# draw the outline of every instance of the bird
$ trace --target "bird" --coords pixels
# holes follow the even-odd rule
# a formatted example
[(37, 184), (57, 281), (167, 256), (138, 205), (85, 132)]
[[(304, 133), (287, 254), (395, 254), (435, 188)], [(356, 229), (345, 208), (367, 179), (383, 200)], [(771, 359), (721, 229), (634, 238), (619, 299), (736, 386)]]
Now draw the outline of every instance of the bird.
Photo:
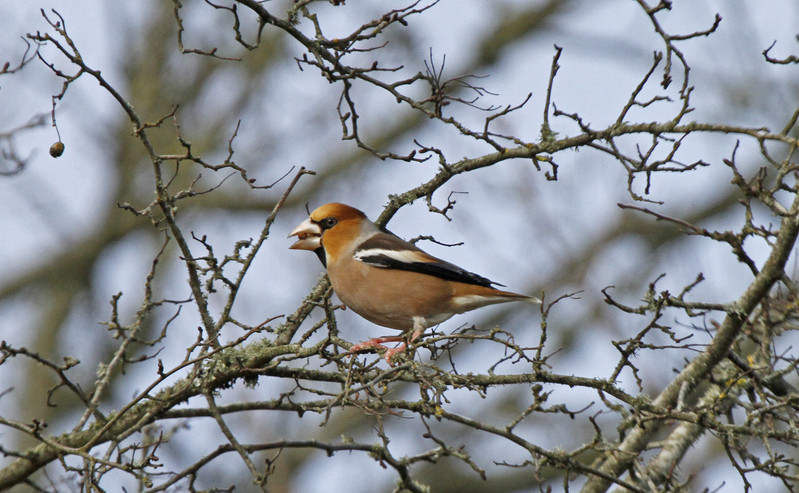
[[(492, 285), (504, 286), (427, 253), (415, 245), (376, 225), (361, 210), (335, 201), (318, 207), (290, 233), (289, 238), (297, 236), (297, 241), (288, 248), (315, 252), (325, 268), (334, 291), (344, 305), (368, 321), (381, 326), (401, 331), (405, 335), (377, 337), (353, 346), (349, 350), (354, 353), (370, 348), (385, 349), (384, 359), (391, 365), (391, 359), (422, 335), (425, 329), (439, 324), (455, 315), (489, 305), (517, 301), (541, 303), (538, 298), (497, 289)], [(397, 347), (389, 349), (384, 346), (385, 342), (403, 342)]]

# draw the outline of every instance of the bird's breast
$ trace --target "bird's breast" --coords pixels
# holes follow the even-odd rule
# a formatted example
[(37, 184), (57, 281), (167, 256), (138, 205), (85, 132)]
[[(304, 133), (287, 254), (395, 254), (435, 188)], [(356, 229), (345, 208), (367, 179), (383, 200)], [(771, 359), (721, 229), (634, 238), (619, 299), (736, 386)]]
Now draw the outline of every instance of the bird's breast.
[(438, 324), (451, 317), (455, 312), (448, 306), (451, 295), (448, 283), (437, 278), (417, 273), (376, 267), (353, 260), (350, 265), (328, 265), (328, 273), (334, 290), (341, 301), (349, 308), (372, 323), (397, 330), (408, 331), (414, 327), (414, 319), (421, 320), (425, 328)]

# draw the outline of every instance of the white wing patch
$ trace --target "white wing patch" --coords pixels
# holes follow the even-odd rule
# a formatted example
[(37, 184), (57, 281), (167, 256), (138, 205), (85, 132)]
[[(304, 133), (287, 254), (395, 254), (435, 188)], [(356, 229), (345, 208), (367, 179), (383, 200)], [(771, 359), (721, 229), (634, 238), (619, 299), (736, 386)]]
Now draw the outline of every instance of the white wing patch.
[(378, 267), (388, 267), (385, 265), (369, 261), (368, 259), (378, 257), (384, 257), (395, 261), (409, 264), (414, 263), (423, 262), (427, 263), (430, 262), (429, 257), (418, 251), (408, 250), (398, 250), (374, 248), (355, 251), (354, 258), (357, 260)]

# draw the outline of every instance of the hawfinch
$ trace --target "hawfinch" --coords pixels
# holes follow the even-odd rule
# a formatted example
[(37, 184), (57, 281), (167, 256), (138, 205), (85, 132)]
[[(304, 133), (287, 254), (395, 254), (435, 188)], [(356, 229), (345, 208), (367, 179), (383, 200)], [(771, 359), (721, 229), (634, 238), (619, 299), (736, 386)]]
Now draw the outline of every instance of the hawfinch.
[[(414, 245), (378, 227), (359, 210), (341, 203), (329, 203), (318, 208), (291, 232), (290, 237), (295, 236), (299, 238), (290, 248), (314, 251), (325, 266), (334, 291), (345, 305), (370, 322), (411, 334), (407, 342), (414, 342), (426, 328), (439, 324), (456, 314), (493, 304), (515, 301), (541, 302), (536, 298), (496, 289), (491, 286), (496, 283), (426, 253)], [(353, 346), (350, 350), (357, 351), (372, 347), (384, 348), (381, 343), (404, 341), (400, 335), (373, 339)], [(405, 348), (404, 344), (386, 351), (385, 360), (391, 364), (391, 357)]]

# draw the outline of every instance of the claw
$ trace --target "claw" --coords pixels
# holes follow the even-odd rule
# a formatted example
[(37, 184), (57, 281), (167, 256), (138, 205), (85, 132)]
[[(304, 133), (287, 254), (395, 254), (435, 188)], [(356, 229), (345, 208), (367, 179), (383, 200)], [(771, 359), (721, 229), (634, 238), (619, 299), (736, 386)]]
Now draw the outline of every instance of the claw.
[[(350, 352), (357, 352), (372, 348), (385, 350), (384, 358), (389, 365), (393, 366), (391, 359), (393, 356), (405, 350), (407, 346), (404, 342), (404, 337), (400, 336), (388, 336), (386, 337), (374, 338), (355, 345), (350, 348)], [(393, 348), (388, 348), (382, 344), (386, 342), (403, 342), (400, 346)]]
[[(381, 349), (385, 350), (384, 358), (389, 365), (393, 366), (391, 359), (397, 354), (406, 350), (409, 344), (413, 342), (420, 337), (424, 330), (423, 324), (415, 320), (414, 326), (414, 330), (408, 340), (403, 336), (389, 336), (374, 338), (352, 346), (349, 350), (354, 353), (372, 348)], [(387, 342), (402, 342), (402, 344), (394, 348), (387, 348), (382, 344)]]

